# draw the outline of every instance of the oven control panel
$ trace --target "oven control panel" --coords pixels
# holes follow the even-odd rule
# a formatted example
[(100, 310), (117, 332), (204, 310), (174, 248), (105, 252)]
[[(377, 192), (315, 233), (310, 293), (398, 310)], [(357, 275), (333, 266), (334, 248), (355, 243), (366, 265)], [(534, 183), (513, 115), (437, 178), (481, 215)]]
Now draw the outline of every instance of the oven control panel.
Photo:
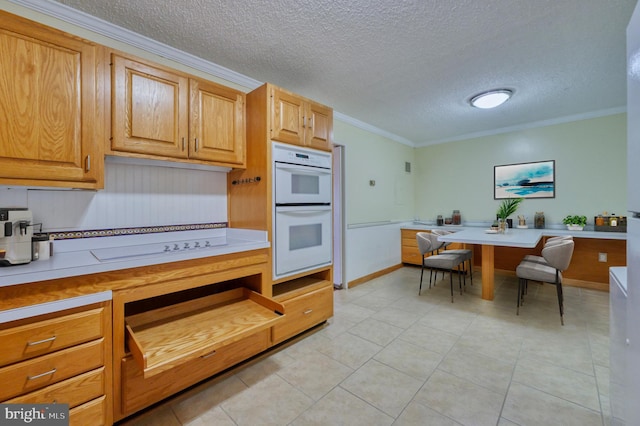
[(302, 165), (330, 169), (332, 165), (331, 154), (327, 152), (293, 146), (277, 143), (273, 143), (273, 161), (299, 165)]

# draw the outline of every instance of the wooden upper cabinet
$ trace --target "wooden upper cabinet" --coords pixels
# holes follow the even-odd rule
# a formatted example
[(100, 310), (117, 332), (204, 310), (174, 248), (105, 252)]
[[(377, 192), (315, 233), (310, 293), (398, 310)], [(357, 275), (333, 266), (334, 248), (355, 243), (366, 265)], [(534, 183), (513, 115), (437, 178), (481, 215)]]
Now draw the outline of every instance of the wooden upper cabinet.
[(191, 79), (190, 84), (191, 101), (190, 118), (190, 135), (189, 144), (190, 158), (213, 161), (219, 161), (235, 165), (243, 165), (245, 161), (245, 95), (238, 91), (214, 83)]
[(5, 12), (0, 12), (0, 120), (0, 184), (10, 184), (69, 187), (99, 189), (103, 187), (104, 117), (102, 86), (101, 47), (81, 39)]
[(141, 60), (114, 53), (112, 57), (112, 151), (140, 154), (149, 158), (159, 158), (178, 159), (234, 167), (244, 167), (245, 157), (245, 96), (242, 92), (211, 82), (193, 78), (174, 70)]
[(333, 110), (330, 108), (320, 104), (312, 102), (308, 102), (306, 117), (309, 117), (307, 125), (306, 143), (309, 147), (324, 150), (331, 150), (333, 126)]
[(333, 113), (332, 109), (279, 88), (273, 87), (271, 94), (271, 139), (282, 142), (324, 150), (331, 150), (333, 125)]
[(304, 145), (304, 128), (303, 123), (305, 110), (305, 106), (302, 98), (290, 93), (277, 88), (273, 88), (272, 93), (271, 138), (278, 141), (288, 143), (299, 145)]
[(112, 54), (112, 137), (111, 146), (113, 150), (180, 158), (188, 158), (188, 78), (163, 68)]

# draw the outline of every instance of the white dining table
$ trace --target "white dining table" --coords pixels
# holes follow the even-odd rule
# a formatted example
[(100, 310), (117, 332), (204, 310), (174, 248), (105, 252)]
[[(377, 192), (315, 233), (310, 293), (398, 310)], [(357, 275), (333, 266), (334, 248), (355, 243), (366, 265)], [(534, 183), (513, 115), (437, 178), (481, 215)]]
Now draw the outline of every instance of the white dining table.
[(535, 248), (543, 235), (543, 229), (519, 229), (515, 228), (509, 229), (504, 234), (496, 233), (489, 233), (489, 229), (479, 228), (466, 228), (459, 231), (438, 237), (438, 241), (481, 245), (482, 261), (481, 267), (482, 283), (482, 299), (489, 300), (493, 300), (494, 296), (495, 267), (494, 264), (494, 250), (495, 246), (501, 246), (525, 248)]

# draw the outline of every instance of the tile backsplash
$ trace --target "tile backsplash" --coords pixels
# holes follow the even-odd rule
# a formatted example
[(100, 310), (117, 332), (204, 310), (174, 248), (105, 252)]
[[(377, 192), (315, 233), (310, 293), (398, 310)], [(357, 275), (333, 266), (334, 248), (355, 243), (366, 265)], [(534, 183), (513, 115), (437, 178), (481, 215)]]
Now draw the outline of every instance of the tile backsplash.
[(105, 188), (99, 191), (12, 187), (0, 187), (0, 207), (27, 207), (32, 211), (35, 223), (42, 223), (44, 232), (96, 229), (222, 222), (227, 222), (227, 210), (226, 173), (221, 171), (197, 170), (147, 165), (110, 163), (105, 164)]

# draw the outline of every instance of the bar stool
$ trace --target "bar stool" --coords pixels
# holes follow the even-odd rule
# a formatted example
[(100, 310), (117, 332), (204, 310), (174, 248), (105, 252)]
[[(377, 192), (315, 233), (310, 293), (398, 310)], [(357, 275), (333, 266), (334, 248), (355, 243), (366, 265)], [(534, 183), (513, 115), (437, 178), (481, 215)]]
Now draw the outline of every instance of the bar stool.
[[(573, 240), (573, 236), (569, 235), (563, 236), (557, 236), (548, 238), (545, 242), (544, 248), (548, 246), (548, 245), (552, 245), (565, 240)], [(523, 261), (535, 262), (545, 264), (547, 263), (544, 257), (535, 255), (527, 255), (523, 257)]]
[(437, 254), (437, 250), (441, 247), (441, 242), (437, 241), (437, 235), (425, 232), (418, 232), (416, 236), (418, 247), (422, 256), (421, 274), (420, 279), (419, 294), (420, 296), (424, 271), (425, 267), (430, 270), (429, 285), (431, 289), (432, 276), (434, 269), (437, 275), (437, 270), (448, 271), (450, 275), (451, 301), (453, 304), (453, 287), (452, 272), (457, 268), (460, 291), (462, 295), (462, 282), (460, 278), (460, 266), (464, 261), (462, 256), (458, 254), (448, 254), (450, 253)]
[(556, 285), (557, 295), (561, 321), (564, 326), (563, 314), (564, 316), (562, 285), (562, 272), (567, 269), (571, 261), (574, 248), (574, 240), (564, 240), (550, 245), (546, 245), (542, 252), (542, 256), (546, 262), (546, 264), (536, 262), (522, 261), (516, 269), (516, 274), (519, 279), (518, 284), (517, 307), (517, 315), (519, 315), (519, 308), (522, 303), (524, 290), (528, 284), (529, 280), (544, 282)]
[[(473, 259), (473, 251), (469, 249), (454, 249), (448, 250), (447, 247), (452, 243), (448, 242), (442, 243), (443, 253), (450, 254), (457, 254), (463, 256), (463, 269), (464, 267), (464, 262), (468, 260), (468, 267), (471, 283), (473, 286), (473, 267), (472, 263)], [(431, 233), (438, 236), (442, 236), (447, 235), (452, 233), (452, 231), (445, 230), (441, 229), (432, 229)]]

